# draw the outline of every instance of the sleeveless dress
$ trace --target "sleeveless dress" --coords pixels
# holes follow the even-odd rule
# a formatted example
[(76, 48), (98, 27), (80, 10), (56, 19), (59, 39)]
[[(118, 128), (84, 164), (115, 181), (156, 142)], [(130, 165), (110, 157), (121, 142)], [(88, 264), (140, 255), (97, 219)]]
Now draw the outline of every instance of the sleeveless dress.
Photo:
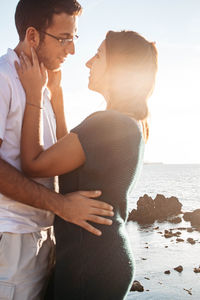
[(138, 176), (139, 171), (142, 164), (144, 144), (141, 131), (136, 121), (125, 115), (113, 110), (98, 112), (90, 116), (72, 131), (78, 135), (86, 156), (86, 161), (83, 166), (70, 173), (62, 175), (59, 179), (60, 191), (63, 194), (79, 190), (102, 190), (102, 196), (98, 199), (110, 203), (114, 208), (115, 217), (109, 218), (113, 220), (113, 224), (109, 226), (97, 224), (92, 224), (102, 231), (102, 236), (98, 237), (90, 233), (78, 226), (67, 222), (56, 216), (55, 221), (56, 251), (56, 264), (53, 279), (52, 277), (51, 284), (53, 299), (60, 300), (120, 300), (125, 299), (133, 281), (134, 273), (134, 261), (125, 226), (128, 214), (127, 205), (127, 197), (133, 187)]

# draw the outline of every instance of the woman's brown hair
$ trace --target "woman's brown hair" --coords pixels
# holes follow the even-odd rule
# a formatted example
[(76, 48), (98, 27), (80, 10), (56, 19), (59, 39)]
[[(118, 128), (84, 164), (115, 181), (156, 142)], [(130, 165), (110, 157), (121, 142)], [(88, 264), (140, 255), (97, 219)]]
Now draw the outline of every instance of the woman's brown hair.
[[(106, 41), (106, 55), (109, 78), (109, 86), (110, 98), (113, 105), (117, 104), (118, 109), (120, 108), (121, 111), (130, 115), (136, 119), (142, 121), (144, 135), (144, 139), (147, 141), (149, 134), (149, 129), (147, 121), (148, 111), (147, 101), (153, 91), (157, 69), (157, 51), (154, 43), (150, 42), (134, 31), (123, 31), (119, 32), (109, 31), (106, 36), (105, 43)], [(123, 101), (121, 101), (121, 97), (123, 94)]]

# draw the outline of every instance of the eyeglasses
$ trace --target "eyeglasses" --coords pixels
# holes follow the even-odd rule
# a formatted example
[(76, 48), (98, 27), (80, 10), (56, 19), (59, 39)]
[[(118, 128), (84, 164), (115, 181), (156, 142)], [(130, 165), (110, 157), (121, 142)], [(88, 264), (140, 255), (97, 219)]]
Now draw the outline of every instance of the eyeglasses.
[(69, 38), (61, 38), (53, 35), (44, 31), (40, 31), (40, 32), (49, 36), (55, 39), (59, 42), (61, 46), (65, 46), (67, 43), (75, 41), (80, 37), (77, 35), (75, 35)]

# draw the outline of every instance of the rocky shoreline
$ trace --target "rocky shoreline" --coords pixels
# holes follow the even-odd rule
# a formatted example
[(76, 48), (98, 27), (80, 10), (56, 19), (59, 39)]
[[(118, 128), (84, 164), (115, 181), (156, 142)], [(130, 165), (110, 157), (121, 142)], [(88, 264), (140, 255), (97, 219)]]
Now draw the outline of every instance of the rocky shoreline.
[(136, 221), (140, 224), (153, 224), (156, 220), (161, 221), (168, 221), (172, 223), (179, 223), (183, 220), (178, 215), (182, 214), (183, 219), (190, 222), (192, 227), (193, 226), (200, 230), (200, 209), (197, 209), (192, 212), (181, 212), (182, 205), (177, 197), (171, 196), (173, 197), (168, 198), (163, 195), (159, 194), (154, 199), (146, 194), (140, 198), (137, 202), (137, 209), (133, 209), (129, 214), (128, 221)]
[[(129, 221), (137, 222), (140, 226), (146, 226), (147, 230), (150, 225), (152, 230), (154, 222), (160, 223), (173, 224), (178, 224), (182, 222), (189, 222), (189, 226), (171, 228), (160, 230), (160, 226), (153, 227), (153, 231), (155, 232), (165, 239), (175, 243), (186, 243), (191, 245), (191, 246), (197, 243), (200, 243), (200, 239), (193, 239), (189, 234), (195, 231), (200, 232), (200, 209), (197, 209), (191, 212), (181, 212), (182, 205), (178, 199), (174, 196), (167, 198), (163, 195), (158, 194), (153, 200), (150, 196), (145, 194), (144, 196), (139, 198), (137, 202), (137, 209), (134, 209), (130, 212), (128, 220)], [(174, 267), (163, 271), (166, 276), (170, 276), (174, 271), (180, 273), (184, 272), (184, 265), (175, 265)], [(131, 291), (144, 292), (145, 290), (143, 285), (137, 280), (135, 280), (132, 286)], [(194, 273), (200, 273), (200, 265), (198, 263), (196, 266), (190, 267)], [(183, 288), (183, 290), (192, 296), (192, 289)], [(148, 249), (150, 247), (146, 242), (144, 248)], [(143, 279), (150, 280), (150, 278), (145, 277)], [(146, 260), (146, 258), (142, 258), (140, 259)], [(166, 249), (170, 246), (165, 246)], [(184, 238), (181, 236), (184, 235)], [(145, 291), (149, 291), (148, 289)]]

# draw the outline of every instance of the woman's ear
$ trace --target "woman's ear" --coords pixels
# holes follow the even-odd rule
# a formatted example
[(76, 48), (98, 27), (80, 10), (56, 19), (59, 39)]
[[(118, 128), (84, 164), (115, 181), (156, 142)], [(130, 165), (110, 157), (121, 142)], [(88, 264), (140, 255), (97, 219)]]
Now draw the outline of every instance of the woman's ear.
[(34, 48), (38, 46), (40, 42), (40, 36), (38, 31), (33, 27), (28, 27), (26, 31), (26, 35), (25, 39), (29, 45), (29, 46)]

